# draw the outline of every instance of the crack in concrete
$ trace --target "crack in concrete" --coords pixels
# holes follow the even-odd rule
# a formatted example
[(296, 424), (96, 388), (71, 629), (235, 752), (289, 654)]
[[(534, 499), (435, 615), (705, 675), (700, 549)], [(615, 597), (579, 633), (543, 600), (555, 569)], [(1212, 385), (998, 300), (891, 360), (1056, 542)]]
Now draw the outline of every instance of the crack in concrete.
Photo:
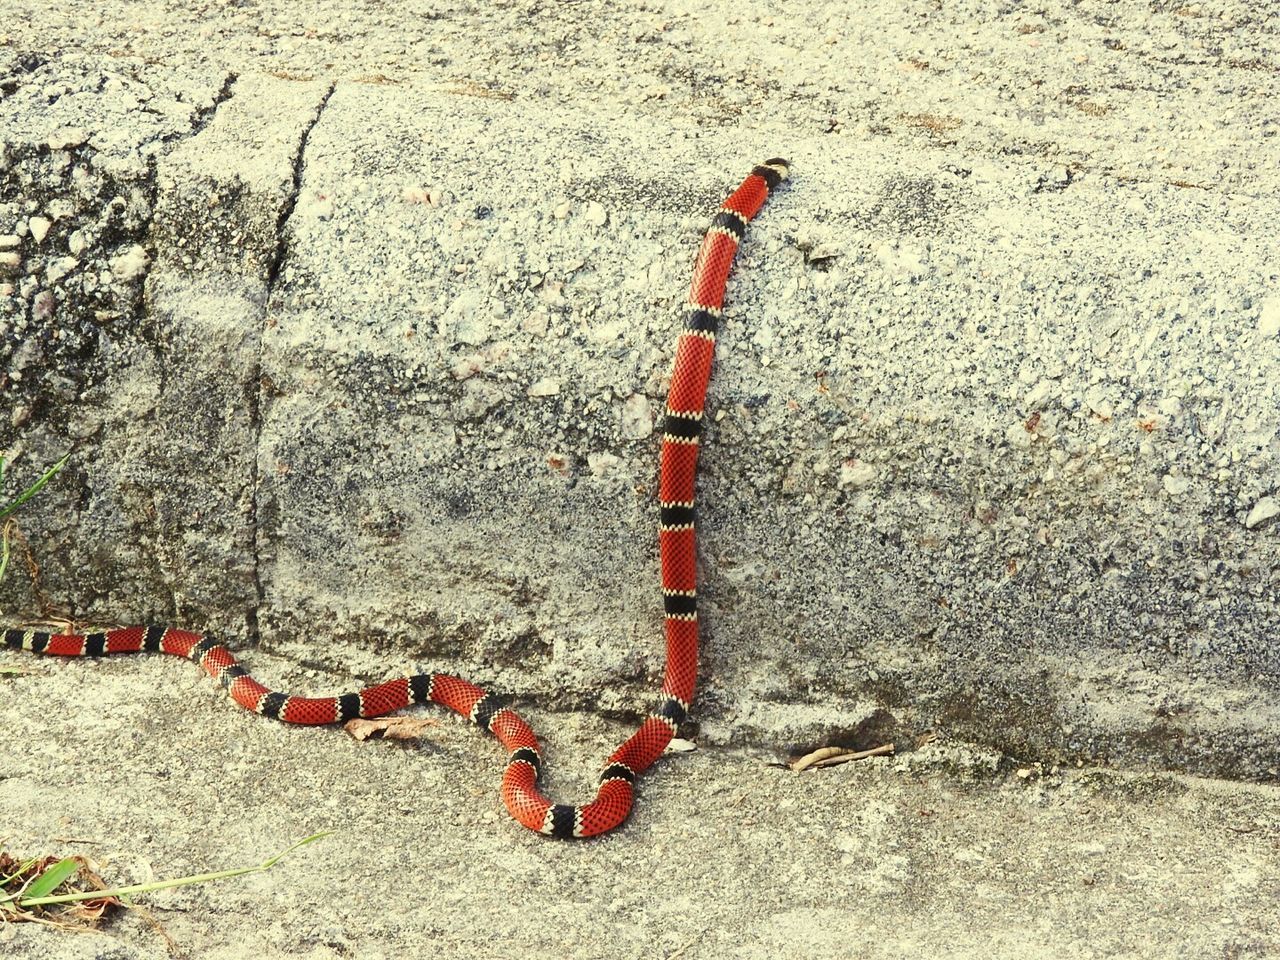
[(221, 106), (233, 96), (233, 88), (240, 75), (234, 71), (229, 71), (225, 74), (222, 86), (212, 99), (211, 103), (205, 107), (196, 107), (195, 116), (188, 131), (166, 135), (161, 138), (162, 142), (168, 143), (179, 140), (186, 140), (197, 136), (211, 124)]
[(277, 217), (274, 246), (267, 270), (266, 286), (255, 360), (245, 387), (247, 399), (251, 437), (250, 514), (251, 518), (250, 547), (255, 598), (246, 612), (246, 636), (250, 646), (258, 646), (261, 638), (259, 614), (265, 603), (265, 588), (262, 576), (260, 541), (261, 518), (259, 497), (260, 483), (259, 467), (263, 426), (262, 409), (264, 344), (268, 319), (282, 268), (288, 252), (287, 225), (300, 196), (306, 151), (311, 134), (319, 122), (336, 88), (336, 81), (330, 83), (320, 100), (311, 121), (302, 132), (292, 163), (292, 185)]
[(306, 147), (313, 131), (318, 124), (330, 98), (336, 90), (336, 82), (331, 82), (321, 99), (311, 121), (303, 131), (294, 157), (292, 187), (277, 217), (276, 232), (276, 242), (271, 260), (268, 266), (267, 287), (267, 298), (264, 311), (264, 319), (270, 304), (287, 251), (287, 243), (285, 229), (296, 205), (300, 193)]
[[(145, 321), (149, 313), (147, 306), (147, 289), (153, 269), (157, 261), (156, 245), (152, 233), (159, 193), (159, 158), (155, 153), (146, 158), (146, 174), (144, 181), (149, 212), (139, 231), (139, 236), (143, 241), (147, 259), (138, 287), (138, 296), (131, 312), (131, 328), (139, 332), (146, 329)], [(158, 141), (166, 145), (191, 139), (199, 135), (213, 122), (220, 107), (233, 96), (233, 88), (238, 78), (236, 72), (226, 72), (222, 85), (207, 107), (197, 108), (189, 130), (160, 137)], [(159, 356), (158, 370), (159, 382), (158, 391), (161, 396), (167, 391), (168, 371), (162, 352)], [(153, 340), (152, 347), (159, 346)]]
[[(185, 141), (197, 137), (212, 124), (221, 106), (232, 98), (234, 85), (238, 79), (238, 73), (230, 71), (225, 74), (221, 88), (213, 97), (209, 107), (197, 108), (189, 131), (166, 136), (161, 139), (166, 145), (176, 141)], [(158, 159), (153, 155), (147, 159), (148, 172), (147, 179), (151, 215), (146, 226), (146, 234), (150, 239), (151, 223), (154, 218), (158, 192)], [(141, 287), (142, 294), (135, 317), (134, 329), (143, 329), (141, 321), (146, 317), (145, 300), (146, 285), (157, 259), (154, 243), (148, 243), (148, 259)], [(162, 397), (167, 388), (168, 371), (162, 355), (159, 365), (159, 392)], [(176, 615), (176, 596), (172, 607)]]
[[(153, 154), (147, 157), (145, 185), (149, 214), (139, 233), (148, 256), (142, 276), (138, 284), (138, 294), (131, 313), (131, 327), (136, 331), (147, 330), (146, 320), (150, 314), (148, 290), (152, 272), (158, 259), (155, 241), (152, 233), (159, 196), (159, 174), (160, 156)], [(169, 153), (173, 146), (197, 137), (213, 123), (219, 110), (234, 94), (234, 87), (239, 75), (234, 70), (224, 73), (222, 84), (207, 106), (196, 108), (188, 130), (165, 135), (159, 138)], [(161, 575), (160, 582), (168, 594), (168, 618), (175, 621), (179, 618), (180, 605), (173, 578), (167, 569), (163, 552), (156, 551), (155, 561)], [(151, 335), (146, 340), (156, 353), (158, 377), (157, 395), (162, 398), (169, 388), (168, 366), (158, 330), (150, 327)], [(155, 544), (163, 544), (167, 542), (158, 529), (153, 531)]]

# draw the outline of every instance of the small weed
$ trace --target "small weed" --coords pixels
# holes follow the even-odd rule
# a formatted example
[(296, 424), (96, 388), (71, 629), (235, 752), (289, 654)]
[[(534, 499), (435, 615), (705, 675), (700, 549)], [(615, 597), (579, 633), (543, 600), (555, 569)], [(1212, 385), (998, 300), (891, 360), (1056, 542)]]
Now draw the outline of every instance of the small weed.
[[(0, 851), (0, 921), (35, 921), (66, 927), (92, 926), (102, 918), (109, 906), (133, 906), (130, 898), (136, 895), (164, 889), (236, 877), (268, 870), (290, 852), (329, 835), (323, 831), (302, 839), (257, 865), (109, 889), (82, 856), (58, 859), (52, 857), (18, 860)], [(47, 909), (55, 906), (63, 908), (55, 911)]]
[[(0, 921), (24, 921), (39, 922), (64, 928), (78, 928), (95, 925), (117, 901), (100, 892), (105, 886), (86, 859), (79, 857), (59, 858), (49, 857), (20, 860), (0, 851)], [(47, 910), (27, 907), (26, 900), (49, 896), (59, 889), (84, 895), (83, 899), (57, 910)]]

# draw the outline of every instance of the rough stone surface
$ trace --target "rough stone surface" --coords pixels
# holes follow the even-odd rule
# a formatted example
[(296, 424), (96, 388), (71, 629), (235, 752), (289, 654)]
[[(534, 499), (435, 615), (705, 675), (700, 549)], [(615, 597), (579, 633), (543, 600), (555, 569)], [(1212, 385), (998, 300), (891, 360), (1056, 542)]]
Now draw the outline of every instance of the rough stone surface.
[[(1069, 766), (1027, 876), (991, 880), (991, 899), (1060, 889), (1049, 863), (1080, 854), (1063, 838), (1098, 816), (1117, 876), (1157, 856), (1125, 829), (1192, 833), (1177, 855), (1216, 864), (1202, 924), (1186, 955), (1249, 956), (1274, 945), (1241, 904), (1273, 893), (1274, 836), (1213, 831), (1233, 802), (1272, 804), (1270, 790), (1158, 774), (1195, 798), (1170, 811), (1092, 804), (1083, 786), (1095, 768), (1178, 771), (1272, 782), (1280, 766), (1280, 525), (1275, 521), (1280, 450), (1280, 177), (1275, 162), (1280, 66), (1275, 17), (1247, 4), (818, 4), (801, 16), (763, 4), (491, 4), (480, 8), (360, 3), (172, 9), (110, 0), (82, 9), (0, 2), (0, 442), (19, 484), (71, 448), (71, 464), (20, 516), (39, 576), (33, 584), (21, 543), (0, 594), (7, 621), (68, 616), (94, 625), (153, 620), (228, 633), (267, 682), (334, 689), (410, 667), (456, 670), (530, 703), (627, 719), (648, 708), (661, 662), (654, 548), (657, 418), (693, 252), (710, 211), (753, 161), (786, 154), (796, 174), (751, 230), (732, 283), (711, 393), (701, 490), (704, 668), (691, 736), (703, 745), (776, 754), (835, 740), (860, 748), (892, 739), (904, 755), (894, 776), (858, 784), (896, 810), (925, 806), (907, 756), (929, 729), (1011, 759), (968, 786), (936, 777), (986, 843), (1012, 845), (1020, 808), (1008, 763)], [(115, 695), (130, 719), (116, 735), (145, 744), (174, 706), (128, 696), (180, 666), (46, 666), (55, 702)], [(955, 933), (967, 871), (939, 879), (962, 835), (949, 831), (904, 854), (871, 844), (878, 870), (898, 856), (925, 930)], [(1075, 887), (1061, 923), (1026, 927), (1063, 955), (1139, 954), (1195, 921), (1185, 908), (1110, 927), (1096, 949), (1083, 937), (1094, 903)], [(780, 780), (754, 781), (717, 752), (697, 755), (708, 793), (683, 807), (664, 778), (644, 798), (708, 845), (736, 819), (688, 820), (731, 800), (714, 788), (760, 790), (762, 810), (784, 801)], [(839, 899), (812, 898), (754, 933), (762, 954), (784, 942), (862, 929)], [(33, 747), (0, 784), (11, 796), (0, 834), (39, 843), (57, 830), (20, 826), (59, 761)], [(579, 855), (530, 846), (630, 910), (623, 881)], [(716, 955), (718, 919), (707, 924), (652, 952)], [(776, 883), (759, 868), (755, 894), (731, 901), (717, 918), (758, 917)], [(892, 877), (868, 893), (896, 931), (911, 925)], [(783, 809), (759, 824), (818, 876)], [(272, 948), (376, 956), (372, 941), (334, 947), (323, 933)], [(470, 847), (468, 798), (447, 796), (427, 816), (459, 819), (454, 844)], [(163, 843), (154, 802), (136, 811), (136, 844)], [(811, 822), (846, 821), (848, 796), (815, 798)], [(277, 730), (253, 735), (253, 763), (294, 742)], [(1167, 903), (1187, 903), (1199, 884), (1161, 873)], [(86, 756), (67, 716), (48, 750)], [(1, 677), (18, 711), (42, 681)], [(565, 922), (585, 924), (602, 901), (583, 898)], [(251, 723), (217, 703), (208, 724)], [(185, 789), (207, 789), (215, 774), (189, 769)], [(114, 783), (112, 824), (133, 784)], [(898, 956), (869, 926), (864, 943)], [(841, 860), (861, 884), (868, 864)]]

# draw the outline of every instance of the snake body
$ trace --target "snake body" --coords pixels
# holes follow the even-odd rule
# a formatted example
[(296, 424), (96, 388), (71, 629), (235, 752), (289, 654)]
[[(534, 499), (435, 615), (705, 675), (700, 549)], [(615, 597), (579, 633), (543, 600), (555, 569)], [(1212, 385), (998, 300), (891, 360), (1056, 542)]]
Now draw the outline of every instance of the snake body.
[(253, 678), (224, 644), (206, 634), (152, 625), (83, 634), (53, 633), (8, 628), (3, 635), (5, 646), (53, 656), (98, 656), (147, 651), (179, 656), (195, 661), (246, 710), (291, 724), (322, 725), (385, 715), (410, 705), (430, 701), (449, 708), (495, 736), (509, 753), (500, 792), (510, 814), (522, 825), (541, 834), (564, 838), (596, 836), (620, 825), (631, 812), (636, 779), (659, 758), (688, 714), (696, 683), (699, 634), (696, 594), (695, 478), (705, 399), (727, 279), (746, 227), (788, 172), (787, 161), (772, 158), (754, 169), (718, 210), (701, 244), (686, 306), (686, 326), (678, 340), (665, 415), (660, 464), (660, 551), (667, 657), (660, 704), (605, 761), (594, 800), (579, 806), (552, 803), (536, 787), (543, 757), (531, 726), (493, 695), (467, 680), (445, 674), (420, 674), (398, 678), (352, 693), (313, 699), (271, 690)]

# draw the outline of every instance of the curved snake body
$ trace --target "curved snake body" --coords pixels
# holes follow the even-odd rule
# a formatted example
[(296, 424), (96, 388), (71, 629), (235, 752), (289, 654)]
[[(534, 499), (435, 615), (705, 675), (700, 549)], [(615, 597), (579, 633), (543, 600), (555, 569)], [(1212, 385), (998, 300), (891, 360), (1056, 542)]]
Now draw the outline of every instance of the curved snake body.
[(513, 817), (527, 828), (554, 837), (588, 837), (611, 830), (624, 822), (633, 806), (635, 780), (659, 758), (689, 711), (696, 684), (699, 628), (696, 604), (695, 478), (704, 405), (727, 278), (746, 227), (788, 172), (787, 161), (774, 158), (756, 167), (724, 203), (704, 237), (696, 263), (686, 310), (686, 327), (678, 341), (665, 416), (660, 469), (660, 550), (667, 658), (660, 705), (605, 762), (595, 799), (581, 806), (554, 804), (536, 788), (543, 755), (530, 725), (484, 689), (461, 678), (444, 674), (421, 674), (403, 677), (339, 696), (307, 698), (274, 691), (254, 679), (223, 644), (209, 635), (158, 626), (139, 626), (80, 635), (9, 629), (2, 634), (6, 646), (54, 656), (94, 656), (147, 651), (193, 659), (245, 709), (291, 724), (322, 725), (384, 715), (416, 703), (432, 702), (448, 707), (494, 735), (510, 753), (501, 785), (501, 797)]

